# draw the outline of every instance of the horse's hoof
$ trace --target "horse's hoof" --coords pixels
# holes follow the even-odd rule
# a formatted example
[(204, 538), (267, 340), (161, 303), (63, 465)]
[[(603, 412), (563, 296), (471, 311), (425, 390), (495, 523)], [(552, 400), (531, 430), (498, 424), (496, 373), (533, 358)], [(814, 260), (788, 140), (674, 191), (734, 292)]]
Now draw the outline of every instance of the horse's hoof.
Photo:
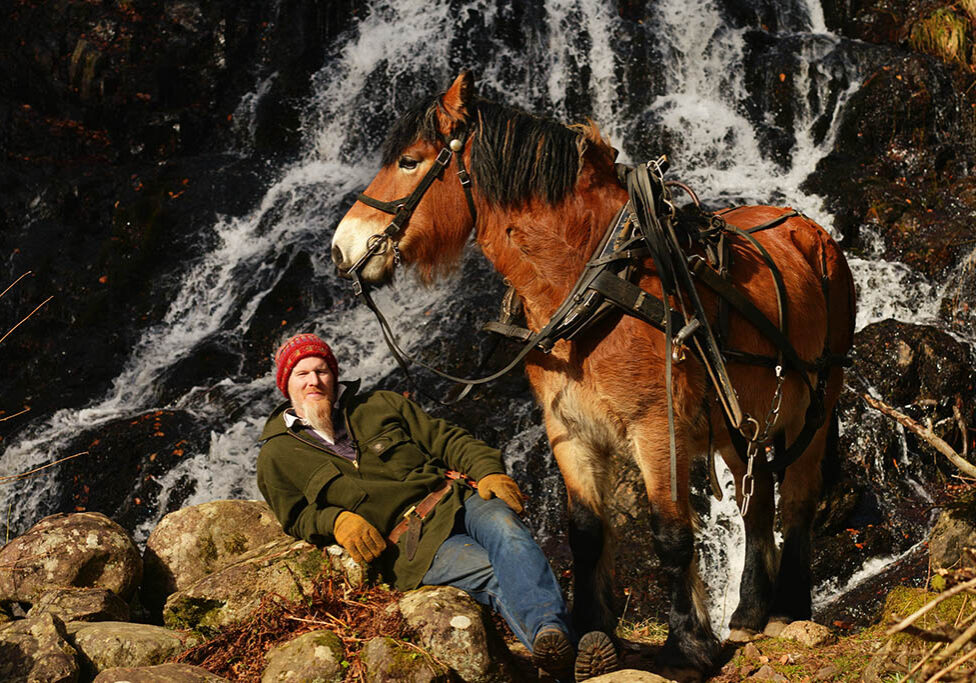
[(580, 640), (574, 670), (576, 682), (581, 681), (616, 670), (618, 666), (616, 648), (608, 635), (601, 631), (591, 631), (583, 636)]
[(778, 637), (781, 633), (791, 622), (785, 620), (775, 619), (768, 622), (763, 632), (765, 636)]
[(745, 643), (757, 639), (760, 635), (759, 633), (753, 630), (744, 628), (735, 628), (730, 630), (727, 641), (733, 643)]
[(568, 675), (573, 667), (573, 647), (566, 633), (555, 627), (541, 629), (533, 641), (532, 654), (532, 660), (535, 666), (554, 678), (560, 679)]

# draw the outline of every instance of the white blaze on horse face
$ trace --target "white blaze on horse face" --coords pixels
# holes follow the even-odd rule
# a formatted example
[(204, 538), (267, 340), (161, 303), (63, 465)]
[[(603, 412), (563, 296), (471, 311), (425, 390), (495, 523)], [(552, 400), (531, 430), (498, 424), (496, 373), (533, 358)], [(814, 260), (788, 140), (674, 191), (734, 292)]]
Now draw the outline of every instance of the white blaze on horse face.
[[(383, 233), (386, 224), (376, 220), (368, 220), (347, 214), (337, 226), (332, 243), (332, 254), (335, 265), (344, 274), (366, 253), (369, 240), (372, 236)], [(379, 282), (388, 279), (393, 263), (389, 240), (386, 240), (386, 244), (380, 251), (370, 258), (360, 272), (360, 276), (364, 281)]]

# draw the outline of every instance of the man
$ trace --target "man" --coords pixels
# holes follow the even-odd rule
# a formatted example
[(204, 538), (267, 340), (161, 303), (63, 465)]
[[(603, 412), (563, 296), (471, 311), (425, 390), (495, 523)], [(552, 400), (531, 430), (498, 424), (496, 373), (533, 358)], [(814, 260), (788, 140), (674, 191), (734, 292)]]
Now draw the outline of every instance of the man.
[(382, 573), (397, 589), (408, 590), (421, 585), (453, 585), (466, 591), (476, 600), (497, 610), (532, 653), (535, 664), (555, 677), (563, 676), (572, 668), (574, 655), (565, 603), (545, 556), (517, 515), (522, 511), (524, 496), (515, 482), (505, 474), (500, 452), (448, 422), (430, 417), (415, 403), (396, 393), (384, 391), (358, 393), (358, 382), (338, 382), (338, 364), (329, 346), (314, 334), (300, 334), (286, 341), (275, 355), (277, 386), (289, 400), (273, 412), (263, 431), (257, 470), (259, 488), (287, 533), (318, 545), (338, 542), (356, 561), (377, 562)]

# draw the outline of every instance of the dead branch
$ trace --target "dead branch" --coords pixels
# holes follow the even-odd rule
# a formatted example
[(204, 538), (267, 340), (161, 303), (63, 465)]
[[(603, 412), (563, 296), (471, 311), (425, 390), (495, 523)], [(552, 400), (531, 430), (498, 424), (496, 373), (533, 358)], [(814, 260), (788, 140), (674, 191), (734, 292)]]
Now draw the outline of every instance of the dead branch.
[(913, 668), (906, 673), (903, 677), (899, 679), (898, 683), (904, 683), (910, 680), (912, 675), (921, 669), (924, 665), (933, 655), (938, 648), (943, 646), (943, 643), (935, 643), (928, 651), (923, 658), (922, 658), (915, 664)]
[(0, 484), (6, 483), (10, 481), (20, 480), (28, 478), (41, 471), (77, 457), (88, 454), (88, 451), (84, 451), (58, 460), (25, 472), (13, 475), (0, 476)]
[(962, 404), (961, 396), (957, 395), (955, 403), (953, 405), (953, 415), (957, 423), (957, 426), (962, 436), (962, 457), (966, 457), (968, 454), (968, 435), (967, 426), (961, 412)]
[(24, 278), (32, 274), (32, 271), (26, 271), (5, 289), (0, 294), (0, 299), (5, 295)]
[(972, 659), (976, 654), (976, 647), (970, 651), (970, 652), (956, 660), (935, 674), (926, 681), (926, 683), (935, 683), (944, 675), (959, 667), (967, 661)]
[(935, 434), (931, 427), (924, 427), (908, 416), (900, 412), (878, 399), (872, 397), (866, 393), (861, 393), (862, 398), (871, 406), (880, 412), (886, 415), (913, 432), (940, 453), (947, 457), (960, 471), (969, 476), (976, 477), (976, 467), (963, 458), (947, 443)]
[(0, 417), (0, 422), (6, 421), (14, 418), (30, 411), (29, 407), (18, 412), (8, 416)]
[(51, 296), (44, 301), (40, 304), (30, 313), (26, 316), (19, 322), (7, 331), (0, 339), (0, 344), (14, 331), (22, 324), (32, 316), (42, 307), (55, 297)]

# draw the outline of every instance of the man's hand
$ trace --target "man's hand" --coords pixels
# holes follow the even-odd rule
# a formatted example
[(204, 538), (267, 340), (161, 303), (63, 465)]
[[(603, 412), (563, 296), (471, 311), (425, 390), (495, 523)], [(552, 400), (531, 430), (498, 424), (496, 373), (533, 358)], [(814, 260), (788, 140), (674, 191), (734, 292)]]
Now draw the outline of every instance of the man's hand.
[(356, 562), (370, 562), (380, 556), (386, 547), (386, 541), (376, 528), (361, 516), (346, 509), (337, 516), (334, 526), (333, 534), (338, 544), (342, 546)]
[(516, 513), (521, 513), (523, 509), (523, 501), (527, 498), (521, 491), (515, 481), (505, 474), (490, 474), (477, 481), (477, 489), (482, 499), (488, 500), (494, 495), (501, 499)]

